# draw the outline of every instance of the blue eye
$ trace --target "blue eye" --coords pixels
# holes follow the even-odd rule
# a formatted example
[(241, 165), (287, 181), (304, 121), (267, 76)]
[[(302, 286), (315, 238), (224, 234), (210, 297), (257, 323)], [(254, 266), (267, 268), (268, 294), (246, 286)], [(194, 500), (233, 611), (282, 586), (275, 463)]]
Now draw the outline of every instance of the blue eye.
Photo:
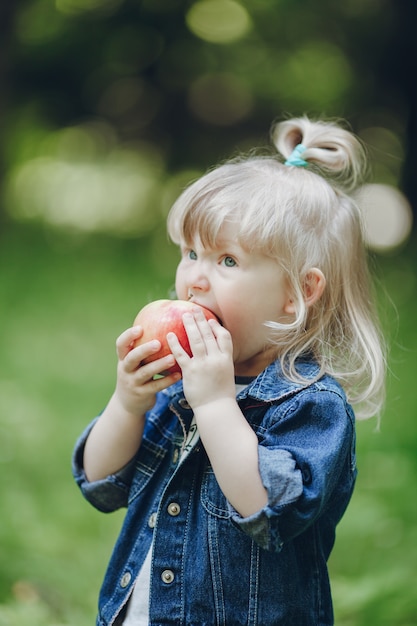
[(189, 250), (188, 254), (188, 258), (191, 260), (195, 260), (197, 259), (197, 255), (195, 251), (193, 250)]
[(226, 256), (223, 260), (225, 266), (228, 267), (232, 267), (236, 266), (236, 261), (230, 256)]

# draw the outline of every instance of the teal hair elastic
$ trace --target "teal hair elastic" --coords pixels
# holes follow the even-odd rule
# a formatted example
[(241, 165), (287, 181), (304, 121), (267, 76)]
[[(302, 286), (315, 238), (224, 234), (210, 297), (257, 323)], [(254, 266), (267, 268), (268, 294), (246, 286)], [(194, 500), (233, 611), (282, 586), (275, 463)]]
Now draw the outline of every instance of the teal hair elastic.
[(299, 144), (293, 149), (293, 151), (289, 157), (285, 162), (285, 165), (300, 167), (308, 167), (308, 162), (301, 158), (301, 155), (306, 149), (305, 145)]

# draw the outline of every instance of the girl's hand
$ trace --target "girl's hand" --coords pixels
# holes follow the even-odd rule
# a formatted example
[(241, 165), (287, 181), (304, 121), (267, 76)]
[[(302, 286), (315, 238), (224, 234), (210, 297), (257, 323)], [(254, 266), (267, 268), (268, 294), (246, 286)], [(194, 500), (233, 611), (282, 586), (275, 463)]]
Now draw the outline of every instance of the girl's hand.
[(154, 340), (135, 347), (134, 342), (142, 336), (143, 330), (139, 325), (127, 330), (120, 335), (116, 342), (116, 347), (118, 359), (116, 388), (113, 399), (128, 413), (141, 416), (154, 405), (156, 393), (176, 382), (182, 376), (177, 373), (155, 379), (154, 377), (175, 364), (174, 356), (169, 355), (145, 365), (141, 365), (141, 361), (157, 352), (161, 347), (159, 340)]
[(190, 406), (195, 410), (199, 407), (222, 398), (235, 398), (234, 366), (233, 361), (233, 347), (230, 333), (215, 320), (207, 321), (204, 314), (197, 309), (191, 313), (184, 314), (183, 321), (189, 341), (192, 354), (191, 358), (182, 347), (174, 333), (169, 333), (166, 338), (173, 355), (181, 368), (185, 395)]
[(175, 334), (171, 333), (167, 336), (168, 343), (176, 360), (182, 369), (184, 390), (187, 400), (194, 412), (200, 436), (212, 465), (218, 483), (225, 496), (236, 510), (244, 517), (251, 515), (266, 505), (268, 498), (259, 471), (258, 440), (256, 435), (242, 413), (236, 401), (232, 341), (230, 333), (215, 320), (207, 321), (202, 313), (198, 311), (192, 314), (184, 314), (183, 320), (192, 353), (192, 358), (182, 348)]

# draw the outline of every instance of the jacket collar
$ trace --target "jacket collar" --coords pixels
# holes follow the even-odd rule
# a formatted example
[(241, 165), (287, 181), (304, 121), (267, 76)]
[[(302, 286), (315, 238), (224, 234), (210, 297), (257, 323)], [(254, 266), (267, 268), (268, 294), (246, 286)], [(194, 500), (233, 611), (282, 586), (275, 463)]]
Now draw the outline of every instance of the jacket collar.
[(239, 400), (249, 397), (264, 402), (275, 402), (291, 396), (314, 383), (319, 376), (319, 368), (316, 362), (312, 360), (305, 360), (297, 362), (297, 371), (304, 380), (299, 382), (294, 382), (288, 379), (283, 373), (280, 362), (277, 360), (269, 365), (261, 374), (238, 395)]
[[(319, 376), (319, 367), (313, 359), (305, 359), (297, 362), (297, 370), (300, 374), (306, 380), (302, 382), (295, 382), (291, 381), (283, 374), (281, 366), (278, 360), (272, 363), (264, 370), (246, 387), (239, 394), (237, 399), (242, 400), (249, 398), (264, 402), (275, 402), (291, 396), (316, 382)], [(182, 384), (182, 380), (164, 390), (163, 393), (171, 399), (178, 397), (184, 397)]]

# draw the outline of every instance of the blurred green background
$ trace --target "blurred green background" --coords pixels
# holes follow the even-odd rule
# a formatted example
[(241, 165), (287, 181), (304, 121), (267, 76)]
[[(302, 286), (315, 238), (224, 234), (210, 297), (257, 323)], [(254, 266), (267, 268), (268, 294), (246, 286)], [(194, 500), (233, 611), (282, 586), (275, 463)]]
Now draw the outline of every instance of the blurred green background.
[(358, 484), (350, 507), (339, 527), (338, 540), (330, 562), (337, 626), (417, 626), (416, 569), (417, 386), (414, 380), (417, 344), (415, 325), (417, 257), (412, 219), (417, 203), (417, 85), (417, 8), (412, 0), (203, 0), (3, 0), (0, 9), (0, 483), (0, 626), (87, 626), (94, 623), (98, 591), (124, 512), (104, 516), (90, 507), (80, 496), (70, 474), (70, 459), (75, 439), (111, 395), (115, 378), (115, 339), (146, 302), (169, 295), (178, 254), (165, 235), (165, 218), (170, 205), (185, 184), (221, 159), (254, 146), (267, 146), (271, 122), (286, 116), (304, 114), (346, 119), (367, 144), (372, 167), (371, 185), (362, 196), (370, 254), (384, 327), (390, 343), (388, 398), (379, 433), (375, 421), (358, 423)]

